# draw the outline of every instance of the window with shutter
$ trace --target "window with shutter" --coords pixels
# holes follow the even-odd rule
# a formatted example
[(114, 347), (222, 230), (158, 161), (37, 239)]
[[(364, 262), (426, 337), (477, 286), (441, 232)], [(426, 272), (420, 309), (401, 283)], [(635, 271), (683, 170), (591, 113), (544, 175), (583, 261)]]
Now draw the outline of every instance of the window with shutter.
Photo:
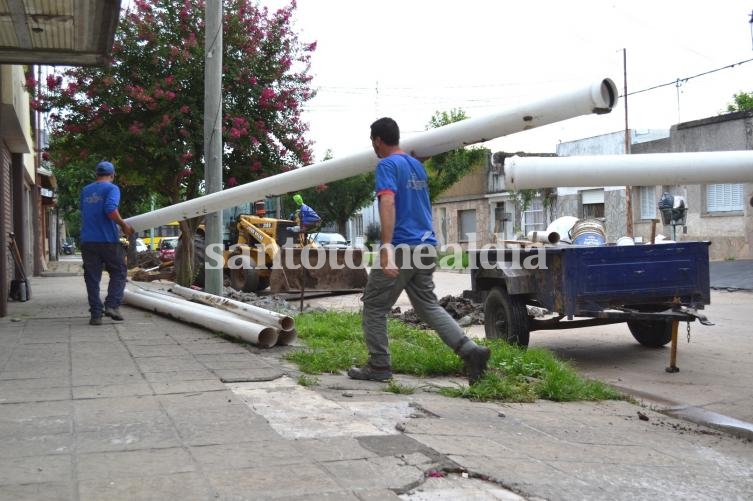
[(706, 185), (706, 209), (708, 213), (740, 211), (744, 210), (743, 197), (743, 183), (736, 183), (734, 184), (710, 184)]

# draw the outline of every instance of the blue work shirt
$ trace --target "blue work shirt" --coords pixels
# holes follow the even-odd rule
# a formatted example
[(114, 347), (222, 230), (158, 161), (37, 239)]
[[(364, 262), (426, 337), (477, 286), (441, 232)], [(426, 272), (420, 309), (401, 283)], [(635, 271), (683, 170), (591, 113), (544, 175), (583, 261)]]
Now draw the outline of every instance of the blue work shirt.
[(304, 203), (300, 208), (300, 216), (301, 224), (307, 226), (318, 223), (322, 220), (315, 211), (314, 209)]
[(376, 193), (378, 197), (387, 192), (393, 193), (395, 198), (396, 220), (391, 243), (396, 246), (402, 244), (413, 246), (421, 244), (438, 245), (433, 229), (432, 214), (428, 186), (428, 176), (421, 162), (405, 153), (396, 153), (381, 159), (376, 168)]
[(83, 188), (80, 197), (80, 206), (82, 217), (82, 225), (80, 239), (81, 243), (119, 243), (120, 231), (118, 225), (107, 216), (117, 209), (120, 201), (120, 191), (118, 186), (109, 182), (93, 182)]

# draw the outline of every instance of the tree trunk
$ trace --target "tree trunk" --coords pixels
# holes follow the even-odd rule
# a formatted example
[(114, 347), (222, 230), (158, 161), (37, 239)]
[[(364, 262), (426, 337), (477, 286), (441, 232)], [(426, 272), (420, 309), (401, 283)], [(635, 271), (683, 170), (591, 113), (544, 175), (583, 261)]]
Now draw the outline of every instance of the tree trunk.
[(195, 271), (193, 268), (194, 258), (194, 247), (193, 243), (196, 224), (191, 221), (186, 220), (180, 222), (181, 233), (175, 255), (174, 268), (176, 276), (176, 284), (186, 287), (190, 287), (194, 277)]

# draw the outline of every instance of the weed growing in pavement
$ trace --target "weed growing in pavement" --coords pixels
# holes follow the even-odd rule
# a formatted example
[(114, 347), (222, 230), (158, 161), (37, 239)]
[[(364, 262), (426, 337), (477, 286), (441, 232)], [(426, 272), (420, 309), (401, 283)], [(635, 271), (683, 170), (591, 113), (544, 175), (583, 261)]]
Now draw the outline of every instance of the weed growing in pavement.
[(404, 385), (399, 383), (393, 379), (389, 379), (387, 387), (385, 391), (397, 394), (411, 394), (415, 393), (416, 389), (415, 387), (408, 385)]
[[(442, 389), (440, 393), (450, 396), (481, 400), (496, 400), (512, 402), (528, 402), (538, 399), (561, 401), (623, 399), (622, 395), (604, 383), (583, 378), (568, 364), (559, 360), (548, 350), (538, 348), (524, 349), (510, 345), (500, 340), (484, 340), (479, 341), (492, 349), (492, 355), (486, 376), (472, 387), (461, 385)], [(346, 312), (312, 312), (296, 316), (296, 330), (305, 347), (289, 352), (285, 358), (295, 363), (306, 374), (341, 373), (353, 365), (360, 365), (366, 362), (367, 356), (359, 314)], [(462, 362), (433, 332), (422, 330), (394, 319), (388, 319), (393, 372), (423, 377), (438, 376), (459, 376), (462, 372)], [(389, 383), (388, 391), (400, 393), (397, 383)]]
[(319, 383), (319, 379), (311, 375), (303, 374), (298, 376), (297, 383), (301, 386), (305, 387), (314, 386)]

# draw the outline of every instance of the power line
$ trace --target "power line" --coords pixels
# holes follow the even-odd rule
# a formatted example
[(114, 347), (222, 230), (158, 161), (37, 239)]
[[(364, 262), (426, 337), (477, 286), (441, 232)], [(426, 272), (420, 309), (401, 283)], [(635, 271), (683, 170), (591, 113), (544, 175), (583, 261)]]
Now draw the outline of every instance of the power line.
[(628, 93), (627, 95), (629, 96), (653, 90), (667, 86), (672, 85), (678, 86), (687, 82), (692, 79), (693, 79), (710, 74), (727, 69), (753, 61), (753, 58), (735, 63), (711, 70), (707, 71), (688, 77), (680, 79), (680, 78), (670, 82), (654, 86), (640, 90)]

